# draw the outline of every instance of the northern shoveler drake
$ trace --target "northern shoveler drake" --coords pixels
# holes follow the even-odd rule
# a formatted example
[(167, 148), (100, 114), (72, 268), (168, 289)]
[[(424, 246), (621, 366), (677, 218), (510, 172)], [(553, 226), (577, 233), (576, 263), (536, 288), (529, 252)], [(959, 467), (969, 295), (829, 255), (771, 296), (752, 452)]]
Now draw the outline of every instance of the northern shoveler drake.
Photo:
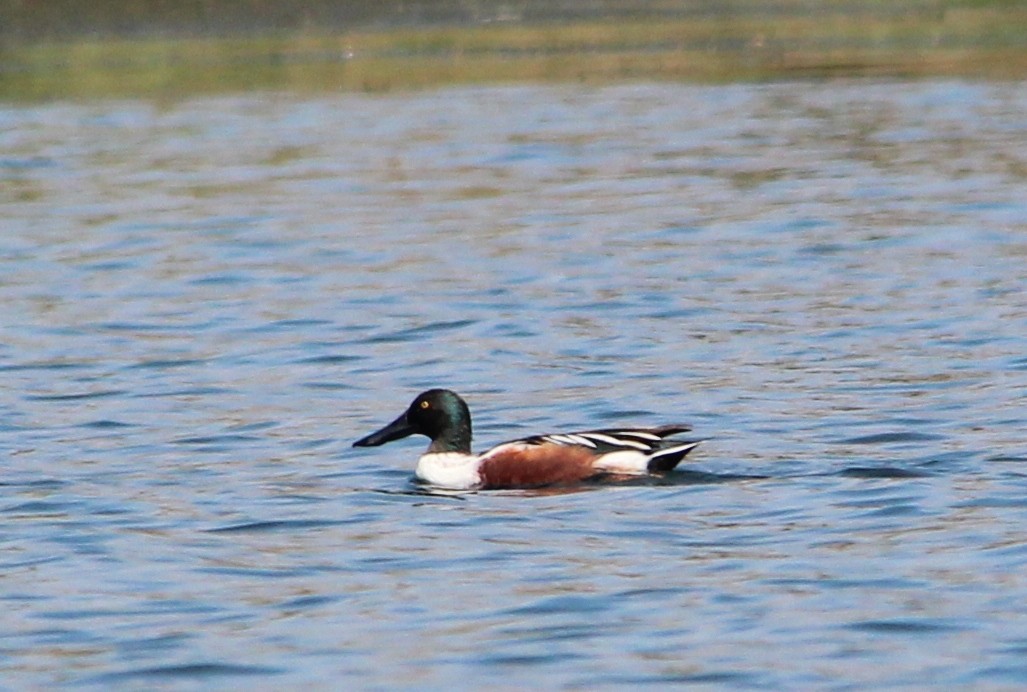
[(698, 444), (698, 440), (672, 440), (668, 438), (691, 429), (688, 425), (668, 425), (652, 428), (606, 429), (572, 433), (539, 435), (502, 443), (477, 456), (471, 452), (471, 413), (464, 400), (454, 392), (443, 389), (432, 389), (420, 394), (403, 414), (383, 428), (355, 442), (354, 447), (378, 446), (417, 433), (431, 438), (430, 446), (417, 463), (416, 477), (432, 485), (449, 489), (483, 489), (528, 488), (579, 482), (601, 476), (638, 475), (671, 471)]

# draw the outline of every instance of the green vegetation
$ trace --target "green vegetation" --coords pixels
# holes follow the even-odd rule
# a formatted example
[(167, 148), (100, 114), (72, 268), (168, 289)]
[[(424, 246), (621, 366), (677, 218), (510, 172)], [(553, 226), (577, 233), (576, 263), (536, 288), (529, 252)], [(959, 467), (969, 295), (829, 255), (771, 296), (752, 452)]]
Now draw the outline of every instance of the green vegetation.
[[(971, 0), (964, 2), (864, 3), (739, 0), (733, 3), (688, 2), (636, 5), (592, 19), (552, 17), (531, 21), (496, 10), (437, 24), (315, 27), (307, 23), (273, 31), (248, 25), (245, 30), (159, 31), (151, 29), (97, 34), (35, 31), (0, 33), (0, 100), (142, 96), (172, 98), (196, 93), (269, 89), (317, 92), (343, 90), (380, 91), (451, 84), (510, 81), (603, 83), (636, 79), (706, 81), (757, 80), (856, 75), (953, 76), (1020, 79), (1027, 76), (1027, 4), (1022, 2)], [(193, 3), (211, 17), (210, 3)]]

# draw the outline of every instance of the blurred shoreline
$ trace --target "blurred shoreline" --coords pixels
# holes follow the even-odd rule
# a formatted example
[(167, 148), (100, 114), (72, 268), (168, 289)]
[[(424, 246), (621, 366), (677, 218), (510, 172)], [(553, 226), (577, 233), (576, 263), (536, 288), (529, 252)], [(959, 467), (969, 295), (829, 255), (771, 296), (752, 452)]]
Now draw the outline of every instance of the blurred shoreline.
[(47, 3), (8, 2), (0, 6), (0, 100), (118, 97), (177, 97), (191, 94), (258, 89), (312, 91), (356, 90), (374, 92), (445, 85), (527, 81), (605, 83), (636, 80), (716, 82), (872, 76), (908, 78), (935, 77), (1021, 79), (1027, 76), (1027, 3), (1011, 2), (808, 3), (786, 0), (768, 2), (502, 3), (448, 2), (396, 3), (197, 2), (171, 6), (160, 2), (86, 3), (59, 0)]

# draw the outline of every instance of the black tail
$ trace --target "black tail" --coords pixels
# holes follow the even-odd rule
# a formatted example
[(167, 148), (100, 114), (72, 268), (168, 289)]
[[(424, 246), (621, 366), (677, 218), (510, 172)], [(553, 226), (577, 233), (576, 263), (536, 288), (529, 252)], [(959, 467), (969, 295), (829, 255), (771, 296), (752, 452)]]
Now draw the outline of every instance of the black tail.
[(667, 447), (656, 452), (649, 459), (647, 465), (647, 470), (651, 473), (659, 473), (668, 472), (674, 469), (683, 459), (687, 454), (700, 444), (701, 440), (694, 440), (692, 441), (670, 442)]

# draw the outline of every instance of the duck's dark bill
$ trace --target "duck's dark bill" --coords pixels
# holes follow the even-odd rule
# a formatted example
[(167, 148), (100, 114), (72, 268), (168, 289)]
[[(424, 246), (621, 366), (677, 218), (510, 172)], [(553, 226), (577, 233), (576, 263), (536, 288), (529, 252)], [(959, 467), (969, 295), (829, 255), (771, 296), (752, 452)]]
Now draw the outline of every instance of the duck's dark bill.
[(407, 421), (405, 413), (388, 425), (381, 429), (353, 443), (353, 447), (359, 447), (378, 446), (394, 440), (403, 438), (417, 432)]

